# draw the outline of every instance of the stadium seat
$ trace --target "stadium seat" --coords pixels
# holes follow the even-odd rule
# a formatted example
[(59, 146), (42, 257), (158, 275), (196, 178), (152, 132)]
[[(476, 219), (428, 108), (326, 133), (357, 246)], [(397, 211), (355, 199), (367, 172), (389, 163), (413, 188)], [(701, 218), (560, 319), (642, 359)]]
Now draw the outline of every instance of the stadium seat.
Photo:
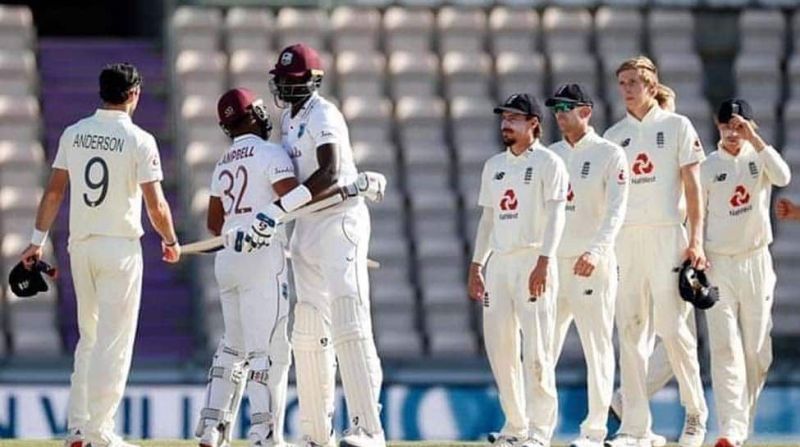
[(713, 114), (709, 103), (704, 99), (692, 97), (679, 97), (677, 103), (676, 112), (685, 116), (692, 122), (707, 152), (716, 146), (713, 119)]
[(643, 19), (639, 10), (607, 7), (602, 7), (597, 10), (594, 20), (596, 36), (597, 53), (602, 58), (612, 54), (634, 55), (641, 53), (643, 34)]
[[(566, 83), (578, 83), (587, 88), (590, 93), (595, 95), (598, 90), (598, 73), (596, 60), (592, 56), (580, 57), (575, 57), (574, 54), (559, 52), (550, 54), (550, 66), (553, 92), (559, 85)], [(546, 92), (545, 97), (552, 92)]]
[[(190, 142), (195, 141), (216, 143), (223, 141), (224, 135), (218, 124), (219, 120), (217, 113), (217, 98), (195, 95), (191, 95), (182, 102), (180, 116), (184, 124), (183, 133), (185, 141)], [(227, 143), (222, 147), (227, 147)]]
[(175, 68), (179, 89), (179, 98), (191, 95), (198, 95), (215, 98), (222, 94), (225, 88), (225, 77), (227, 61), (226, 55), (221, 52), (207, 52), (187, 50), (180, 53), (177, 57)]
[(493, 113), (493, 109), (496, 105), (494, 101), (481, 97), (460, 96), (453, 98), (450, 102), (450, 124), (457, 161), (461, 164), (475, 163), (476, 159), (481, 162), (491, 154), (496, 152), (500, 146), (498, 138), (499, 132), (499, 122), (497, 116)]
[(19, 97), (7, 96), (0, 96), (0, 140), (18, 141), (22, 141), (26, 142), (40, 139), (41, 126), (40, 110), (38, 101), (32, 96)]
[(584, 9), (569, 9), (557, 7), (548, 7), (544, 12), (542, 22), (545, 38), (544, 43), (548, 53), (560, 52), (565, 53), (570, 53), (575, 57), (589, 53), (589, 48), (592, 20), (589, 11)]
[(397, 99), (406, 96), (414, 96), (427, 97), (438, 96), (438, 84), (439, 58), (432, 53), (417, 53), (401, 51), (390, 54), (388, 67), (391, 93), (393, 98)]
[(363, 96), (377, 98), (384, 96), (386, 63), (386, 58), (382, 53), (368, 50), (360, 50), (358, 51), (346, 51), (339, 53), (336, 59), (336, 67), (338, 83), (338, 93), (341, 98), (346, 98), (352, 96)]
[(459, 96), (486, 97), (490, 94), (490, 77), (493, 72), (491, 59), (486, 53), (464, 52), (447, 52), (442, 59), (442, 69), (444, 90), (448, 98)]
[(345, 51), (352, 51), (358, 53), (372, 52), (378, 50), (379, 39), (381, 28), (381, 18), (380, 11), (374, 8), (347, 6), (337, 6), (331, 14), (331, 44), (333, 51), (339, 53)]
[[(229, 87), (241, 87), (249, 89), (266, 101), (268, 107), (273, 102), (268, 82), (269, 77), (268, 71), (273, 68), (278, 54), (260, 50), (247, 49), (243, 49), (230, 53), (229, 70)], [(272, 116), (273, 120), (277, 120), (278, 116)]]
[(648, 24), (650, 43), (650, 53), (657, 57), (667, 54), (691, 54), (695, 52), (694, 33), (694, 19), (690, 9), (662, 9), (654, 8), (649, 11), (648, 18)]
[(446, 129), (444, 102), (440, 99), (427, 97), (403, 97), (396, 102), (395, 111), (395, 117), (403, 150), (405, 152), (409, 150), (415, 151), (413, 146), (422, 142), (435, 145), (439, 145), (446, 151), (445, 133)]
[(407, 51), (421, 53), (425, 53), (431, 50), (432, 34), (434, 27), (434, 13), (428, 8), (406, 8), (394, 6), (387, 9), (383, 17), (383, 24), (385, 44), (387, 55), (397, 51)]
[[(375, 335), (377, 349), (382, 359), (415, 359), (423, 356), (423, 343), (420, 335), (414, 328), (410, 331), (405, 331), (387, 330), (379, 329)], [(374, 326), (377, 327), (382, 324), (387, 319), (391, 318), (392, 314), (378, 316), (373, 315)]]
[(24, 50), (33, 48), (35, 44), (36, 33), (34, 27), (33, 17), (30, 9), (26, 6), (0, 5), (0, 49), (7, 50)]
[(446, 6), (440, 9), (437, 15), (438, 47), (439, 53), (443, 55), (450, 52), (481, 53), (486, 49), (486, 42), (487, 16), (482, 8), (469, 8)]
[(499, 54), (503, 52), (512, 52), (529, 54), (539, 50), (539, 36), (540, 26), (539, 15), (535, 10), (528, 8), (520, 8), (497, 6), (491, 12), (488, 19), (490, 47), (493, 54)]
[(221, 39), (221, 32), (223, 24), (222, 14), (220, 10), (215, 8), (205, 8), (190, 6), (179, 6), (172, 17), (172, 27), (174, 47), (174, 54), (178, 55), (185, 50), (194, 50), (206, 52), (212, 52), (220, 49)]
[(391, 103), (385, 98), (371, 100), (355, 97), (345, 100), (343, 111), (346, 120), (349, 126), (350, 139), (353, 144), (354, 150), (358, 143), (363, 143), (362, 149), (369, 149), (369, 151), (356, 156), (362, 156), (372, 159), (394, 156), (394, 146), (392, 142), (392, 132)]
[(302, 42), (320, 52), (326, 48), (326, 43), (329, 26), (329, 22), (327, 14), (322, 9), (304, 9), (292, 7), (282, 7), (278, 13), (276, 20), (276, 29), (278, 34), (277, 45), (278, 51), (290, 45)]
[(780, 123), (777, 117), (777, 104), (769, 99), (763, 100), (759, 98), (747, 98), (748, 101), (752, 107), (758, 127), (758, 133), (769, 144), (778, 144), (778, 128)]
[(38, 76), (36, 68), (36, 59), (33, 53), (27, 50), (0, 50), (0, 95), (8, 96), (23, 97), (34, 93), (38, 85)]
[[(791, 56), (787, 64), (787, 78), (789, 94), (790, 98), (800, 98), (800, 52)], [(800, 30), (798, 32), (800, 35)]]
[(780, 98), (782, 91), (782, 76), (780, 68), (780, 60), (776, 59), (773, 55), (762, 55), (753, 53), (746, 55), (741, 54), (736, 58), (734, 69), (737, 84), (736, 95), (747, 99), (760, 98), (777, 102)]
[[(783, 115), (784, 143), (784, 147), (795, 147), (800, 146), (800, 96), (795, 95), (791, 100), (786, 103)], [(796, 153), (799, 151), (787, 151), (783, 153), (786, 157), (791, 153)]]
[(537, 53), (525, 54), (527, 53), (503, 52), (496, 56), (495, 68), (497, 77), (498, 101), (503, 101), (513, 93), (528, 92), (541, 97), (546, 85), (546, 73), (544, 57)]
[(270, 10), (263, 8), (252, 8), (234, 7), (229, 9), (225, 19), (226, 39), (227, 52), (232, 53), (241, 50), (250, 50), (264, 54), (273, 49), (272, 42), (275, 18)]
[(46, 161), (44, 151), (39, 141), (0, 141), (0, 183), (2, 186), (25, 187), (32, 188), (40, 185), (43, 179), (44, 169)]
[(780, 10), (744, 10), (739, 17), (739, 25), (740, 53), (765, 55), (772, 54), (778, 59), (782, 59), (785, 53), (786, 31), (786, 23), (783, 14)]
[(694, 53), (690, 53), (681, 55), (673, 53), (662, 54), (656, 62), (659, 74), (659, 80), (673, 89), (676, 93), (678, 102), (682, 101), (685, 98), (703, 97), (703, 78), (704, 70), (702, 62), (699, 56)]

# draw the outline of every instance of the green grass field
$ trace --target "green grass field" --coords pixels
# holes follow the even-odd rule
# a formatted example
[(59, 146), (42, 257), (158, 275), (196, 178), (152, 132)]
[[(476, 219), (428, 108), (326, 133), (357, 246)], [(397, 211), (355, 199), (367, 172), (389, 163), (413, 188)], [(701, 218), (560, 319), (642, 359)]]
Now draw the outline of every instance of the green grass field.
[[(488, 443), (474, 442), (465, 442), (428, 441), (424, 442), (390, 442), (389, 447), (469, 447), (486, 446)], [(61, 447), (62, 444), (60, 440), (53, 441), (0, 440), (0, 446), (5, 447)], [(139, 444), (143, 447), (183, 447), (196, 446), (196, 442), (183, 440), (153, 440), (149, 441), (143, 441)], [(748, 444), (748, 447), (784, 447), (792, 445), (800, 445), (800, 441), (796, 443), (770, 444)], [(233, 447), (245, 447), (247, 442), (234, 442)], [(554, 444), (553, 447), (565, 447), (567, 444)], [(677, 446), (677, 444), (669, 444), (669, 446)]]

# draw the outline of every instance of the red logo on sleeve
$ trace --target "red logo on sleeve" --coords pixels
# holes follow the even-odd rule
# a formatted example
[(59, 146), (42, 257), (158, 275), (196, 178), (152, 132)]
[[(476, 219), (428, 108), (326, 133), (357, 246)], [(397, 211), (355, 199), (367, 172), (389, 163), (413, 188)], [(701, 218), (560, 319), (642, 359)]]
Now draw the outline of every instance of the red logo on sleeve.
[(729, 202), (732, 207), (738, 207), (743, 206), (749, 203), (750, 199), (750, 195), (744, 185), (737, 185), (735, 189), (734, 195), (731, 197)]
[(512, 211), (516, 210), (518, 205), (518, 201), (515, 194), (513, 189), (506, 190), (500, 203), (500, 209), (504, 211)]
[(574, 200), (575, 196), (571, 183), (569, 183), (568, 188), (567, 195), (566, 197), (568, 202), (572, 202)]
[(646, 153), (641, 153), (636, 156), (632, 166), (632, 170), (635, 175), (646, 175), (652, 173), (654, 169), (654, 165), (649, 159)]
[(625, 169), (620, 169), (618, 173), (617, 180), (618, 184), (625, 184), (627, 180), (627, 177)]

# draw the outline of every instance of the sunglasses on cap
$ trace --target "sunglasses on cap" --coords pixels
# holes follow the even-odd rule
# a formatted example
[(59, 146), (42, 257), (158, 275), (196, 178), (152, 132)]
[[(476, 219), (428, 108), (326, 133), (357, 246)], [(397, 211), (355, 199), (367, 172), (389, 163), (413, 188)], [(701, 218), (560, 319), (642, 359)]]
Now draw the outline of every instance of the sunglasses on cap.
[(569, 112), (580, 106), (580, 104), (571, 102), (559, 102), (554, 104), (554, 105), (550, 107), (554, 113), (563, 112)]

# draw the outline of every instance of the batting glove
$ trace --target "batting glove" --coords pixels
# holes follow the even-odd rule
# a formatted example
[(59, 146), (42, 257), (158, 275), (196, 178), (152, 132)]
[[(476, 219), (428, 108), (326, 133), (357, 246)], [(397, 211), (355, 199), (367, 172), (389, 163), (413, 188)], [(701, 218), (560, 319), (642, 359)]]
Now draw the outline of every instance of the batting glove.
[(371, 171), (365, 171), (358, 174), (356, 181), (351, 184), (347, 185), (342, 188), (342, 193), (345, 198), (359, 196), (363, 197), (372, 202), (378, 202), (382, 201), (385, 192), (386, 184), (386, 179), (384, 175), (380, 173)]
[(285, 213), (281, 208), (274, 204), (270, 204), (263, 212), (258, 213), (246, 234), (244, 238), (245, 242), (245, 251), (250, 252), (270, 245), (272, 237), (277, 230), (277, 226)]

